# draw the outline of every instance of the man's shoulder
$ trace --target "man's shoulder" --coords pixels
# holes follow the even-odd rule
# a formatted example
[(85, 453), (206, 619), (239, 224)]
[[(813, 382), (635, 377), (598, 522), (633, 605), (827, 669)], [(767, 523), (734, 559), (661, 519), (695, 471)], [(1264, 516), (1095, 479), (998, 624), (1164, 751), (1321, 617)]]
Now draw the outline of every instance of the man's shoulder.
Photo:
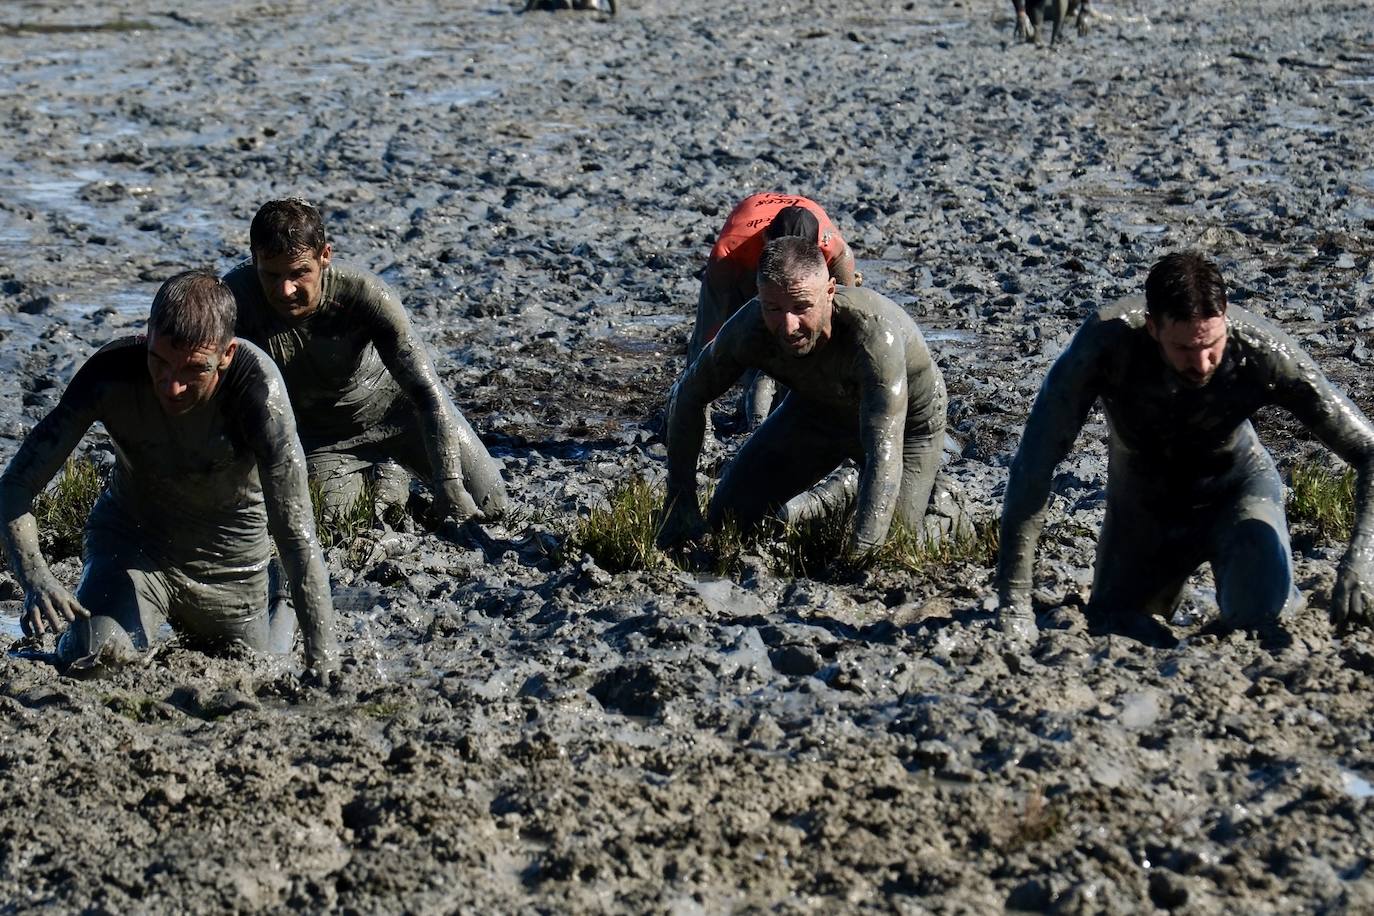
[(83, 371), (96, 373), (113, 378), (124, 377), (140, 378), (147, 376), (146, 336), (142, 334), (134, 334), (114, 339), (104, 344), (90, 356), (83, 367)]
[(279, 367), (267, 352), (245, 337), (240, 336), (235, 338), (237, 346), (229, 371), (229, 384), (236, 397), (259, 401), (285, 400), (285, 387)]
[(223, 275), (222, 280), (233, 292), (237, 301), (241, 304), (248, 298), (254, 298), (254, 293), (260, 298), (261, 290), (252, 258), (246, 258), (233, 267)]
[(1141, 296), (1129, 296), (1101, 306), (1089, 314), (1080, 327), (1076, 340), (1079, 346), (1091, 345), (1105, 350), (1134, 343), (1143, 335), (1147, 335), (1145, 301)]
[(836, 286), (834, 301), (837, 314), (857, 326), (876, 326), (884, 323), (907, 329), (916, 329), (916, 322), (904, 308), (888, 297), (866, 287)]
[(1243, 341), (1265, 344), (1276, 342), (1295, 347), (1296, 343), (1291, 336), (1272, 320), (1240, 306), (1230, 305), (1226, 310), (1228, 334), (1232, 337)]
[(363, 306), (380, 304), (390, 300), (399, 303), (399, 298), (383, 278), (367, 269), (348, 264), (331, 264), (325, 271), (325, 296), (341, 306)]

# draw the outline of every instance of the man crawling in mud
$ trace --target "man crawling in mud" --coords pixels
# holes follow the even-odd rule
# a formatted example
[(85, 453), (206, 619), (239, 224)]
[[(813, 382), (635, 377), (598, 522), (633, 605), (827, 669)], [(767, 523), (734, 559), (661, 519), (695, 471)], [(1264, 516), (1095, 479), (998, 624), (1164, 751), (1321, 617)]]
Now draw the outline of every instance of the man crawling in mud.
[(1330, 611), (1338, 625), (1370, 623), (1374, 604), (1369, 588), (1374, 546), (1374, 428), (1290, 337), (1266, 320), (1227, 303), (1225, 282), (1216, 266), (1199, 254), (1186, 252), (1164, 256), (1147, 275), (1144, 307), (1136, 298), (1103, 309), (1087, 321), (1051, 369), (1035, 401), (1010, 474), (1002, 517), (998, 582), (1001, 629), (1027, 639), (1036, 633), (1031, 597), (1033, 562), (1055, 466), (1068, 454), (1092, 405), (1100, 399), (1110, 428), (1106, 515), (1098, 545), (1088, 617), (1092, 633), (1121, 633), (1156, 646), (1175, 645), (1173, 633), (1156, 617), (1170, 618), (1187, 578), (1206, 560), (1213, 566), (1220, 614), (1215, 629), (1266, 630), (1299, 608), (1285, 516), (1283, 486), (1272, 459), (1259, 441), (1249, 419), (1261, 406), (1279, 405), (1293, 414), (1357, 472), (1357, 518), (1349, 548), (1339, 566)]
[[(825, 257), (829, 274), (845, 287), (861, 285), (850, 248), (821, 207), (805, 197), (762, 192), (743, 199), (730, 213), (714, 244), (702, 276), (695, 324), (688, 348), (688, 363), (694, 362), (729, 317), (757, 295), (756, 273), (762, 249), (768, 240), (793, 236), (816, 240)], [(782, 395), (768, 375), (751, 370), (745, 376), (745, 419), (750, 429), (759, 425)]]
[[(302, 623), (307, 667), (316, 677), (328, 677), (337, 666), (331, 597), (311, 508), (301, 448), (279, 371), (261, 350), (234, 337), (234, 300), (228, 288), (210, 271), (188, 271), (166, 281), (153, 300), (145, 336), (117, 340), (100, 349), (77, 372), (55, 408), (30, 433), (0, 479), (0, 506), (10, 564), (26, 594), (22, 625), (29, 635), (59, 630), (58, 662), (81, 671), (148, 646), (166, 620), (194, 644), (216, 649), (236, 642), (258, 651), (289, 651), (297, 616), (283, 600), (269, 608), (269, 529), (275, 541), (289, 591)], [(94, 422), (103, 423), (117, 456), (109, 482), (90, 513), (85, 533), (83, 574), (74, 596), (55, 579), (42, 556), (32, 504)]]
[[(668, 482), (660, 543), (667, 548), (701, 536), (706, 531), (697, 496), (696, 468), (704, 434), (707, 407), (750, 368), (764, 371), (791, 389), (781, 404), (749, 439), (722, 476), (709, 507), (707, 520), (714, 529), (731, 516), (746, 528), (771, 515), (792, 523), (853, 503), (857, 518), (846, 550), (853, 556), (884, 544), (894, 517), (919, 532), (940, 464), (947, 400), (943, 381), (912, 318), (895, 303), (867, 289), (837, 286), (823, 251), (812, 239), (792, 236), (769, 241), (762, 251), (757, 272), (758, 295), (730, 318), (675, 384), (670, 397), (667, 426)], [(851, 457), (861, 464), (859, 473), (831, 475), (823, 488), (807, 490)]]
[(383, 502), (404, 502), (411, 473), (430, 484), (440, 512), (459, 522), (490, 517), (505, 508), (506, 495), (499, 468), (445, 390), (398, 297), (377, 276), (360, 269), (336, 265), (318, 209), (301, 199), (282, 199), (263, 204), (250, 227), (251, 258), (224, 276), (238, 303), (238, 334), (266, 350), (280, 367), (295, 412), (311, 478), (318, 488), (327, 516), (353, 507), (370, 478)]

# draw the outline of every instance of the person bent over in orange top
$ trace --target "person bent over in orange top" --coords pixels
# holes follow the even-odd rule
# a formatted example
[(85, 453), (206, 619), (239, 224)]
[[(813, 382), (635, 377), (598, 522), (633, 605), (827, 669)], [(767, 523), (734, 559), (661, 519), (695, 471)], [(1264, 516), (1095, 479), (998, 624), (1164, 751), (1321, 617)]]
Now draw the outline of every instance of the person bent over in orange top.
[[(802, 196), (764, 192), (747, 197), (732, 210), (714, 245), (703, 273), (694, 329), (689, 343), (688, 364), (693, 363), (729, 317), (757, 295), (756, 271), (765, 243), (771, 239), (793, 236), (815, 239), (825, 258), (829, 274), (842, 286), (862, 285), (849, 247), (820, 205)], [(761, 372), (750, 371), (745, 378), (745, 415), (749, 428), (757, 427), (781, 398), (773, 380)]]

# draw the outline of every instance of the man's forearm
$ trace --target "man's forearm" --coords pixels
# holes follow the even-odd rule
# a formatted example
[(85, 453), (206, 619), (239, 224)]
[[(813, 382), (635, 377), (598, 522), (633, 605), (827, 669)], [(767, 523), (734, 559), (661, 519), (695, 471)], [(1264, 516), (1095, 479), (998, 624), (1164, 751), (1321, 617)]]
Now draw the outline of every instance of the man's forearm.
[(1374, 562), (1374, 462), (1368, 462), (1356, 469), (1356, 481), (1354, 497), (1354, 518), (1349, 549), (1350, 556), (1362, 558), (1367, 563)]
[(1039, 538), (1043, 528), (1048, 497), (1048, 483), (1042, 486), (1032, 482), (1014, 466), (1008, 482), (1000, 529), (1000, 542), (996, 583), (999, 596), (1004, 603), (1014, 603), (1028, 596), (1033, 584), (1034, 560)]
[(461, 480), (463, 476), (460, 440), (460, 425), (456, 419), (456, 408), (443, 392), (433, 391), (422, 401), (416, 401), (416, 415), (422, 429), (425, 446), (436, 481)]
[(681, 390), (675, 390), (670, 401), (667, 424), (667, 487), (669, 502), (688, 497), (696, 501), (696, 478), (697, 464), (704, 439), (706, 422), (706, 406), (687, 396)]
[(7, 520), (2, 528), (5, 546), (11, 569), (21, 587), (26, 593), (32, 590), (33, 584), (46, 576), (50, 575), (50, 570), (41, 552), (39, 534), (35, 518), (31, 513), (31, 499), (25, 501), (11, 495), (11, 487), (0, 483), (0, 511)]
[(307, 662), (315, 661), (320, 654), (332, 652), (334, 647), (334, 615), (326, 570), (317, 544), (312, 543), (308, 546), (287, 549), (279, 543), (280, 556), (305, 644)]

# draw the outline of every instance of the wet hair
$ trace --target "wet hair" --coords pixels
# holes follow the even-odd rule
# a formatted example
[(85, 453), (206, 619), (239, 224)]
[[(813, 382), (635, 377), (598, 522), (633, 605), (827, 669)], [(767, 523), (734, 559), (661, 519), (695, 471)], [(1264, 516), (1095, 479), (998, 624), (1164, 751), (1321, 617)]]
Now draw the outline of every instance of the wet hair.
[(766, 284), (785, 286), (797, 280), (817, 272), (828, 275), (825, 257), (814, 238), (788, 236), (768, 241), (765, 245), (759, 261), (756, 276), (757, 285), (761, 287)]
[(1145, 285), (1147, 315), (1154, 320), (1188, 321), (1225, 315), (1227, 304), (1225, 281), (1216, 265), (1197, 251), (1172, 252), (1160, 259), (1150, 270)]
[(820, 225), (817, 216), (805, 207), (793, 205), (779, 211), (765, 229), (765, 238), (770, 240), (785, 237), (798, 237), (816, 240), (820, 234)]
[(210, 269), (196, 269), (179, 273), (163, 283), (155, 295), (150, 311), (147, 328), (149, 334), (168, 338), (178, 347), (213, 346), (222, 350), (233, 339), (236, 319), (236, 304), (232, 290)]
[(319, 256), (328, 242), (321, 215), (313, 205), (301, 198), (285, 198), (269, 201), (262, 205), (253, 218), (250, 229), (250, 246), (253, 253), (271, 257), (295, 254), (306, 251)]

